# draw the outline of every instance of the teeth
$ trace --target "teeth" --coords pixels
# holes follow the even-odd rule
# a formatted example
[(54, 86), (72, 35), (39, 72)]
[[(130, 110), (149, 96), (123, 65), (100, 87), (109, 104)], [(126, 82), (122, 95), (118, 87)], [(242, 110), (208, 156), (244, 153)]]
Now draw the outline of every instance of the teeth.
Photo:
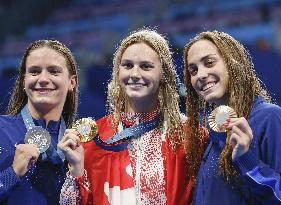
[(47, 92), (51, 92), (53, 90), (51, 89), (38, 89), (35, 91), (43, 93)]
[(213, 83), (208, 83), (207, 85), (203, 86), (202, 90), (204, 91), (214, 86), (215, 85), (214, 81)]
[(128, 84), (129, 86), (138, 87), (143, 86), (143, 84), (137, 83), (133, 84)]

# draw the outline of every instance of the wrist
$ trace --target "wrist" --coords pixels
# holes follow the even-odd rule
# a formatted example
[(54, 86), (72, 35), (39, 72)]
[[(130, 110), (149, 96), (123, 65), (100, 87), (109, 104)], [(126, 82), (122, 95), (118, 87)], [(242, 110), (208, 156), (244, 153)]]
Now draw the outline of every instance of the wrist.
[(19, 171), (14, 164), (12, 164), (12, 168), (13, 170), (16, 175), (16, 176), (20, 177), (23, 175), (20, 173), (20, 169)]
[(77, 164), (73, 165), (69, 164), (69, 171), (71, 175), (71, 176), (76, 177), (78, 177), (83, 176), (84, 172), (84, 165), (83, 163), (81, 164)]

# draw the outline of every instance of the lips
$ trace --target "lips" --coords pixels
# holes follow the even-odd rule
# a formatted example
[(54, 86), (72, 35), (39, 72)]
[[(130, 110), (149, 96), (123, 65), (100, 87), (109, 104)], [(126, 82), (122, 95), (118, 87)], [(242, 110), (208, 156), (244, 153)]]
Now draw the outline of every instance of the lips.
[(205, 91), (215, 86), (216, 84), (216, 82), (210, 82), (202, 86), (201, 91)]
[(131, 88), (142, 88), (140, 87), (146, 86), (146, 84), (140, 83), (127, 83), (127, 87), (128, 86)]
[(34, 88), (33, 90), (40, 93), (48, 93), (55, 90), (56, 89), (46, 88)]

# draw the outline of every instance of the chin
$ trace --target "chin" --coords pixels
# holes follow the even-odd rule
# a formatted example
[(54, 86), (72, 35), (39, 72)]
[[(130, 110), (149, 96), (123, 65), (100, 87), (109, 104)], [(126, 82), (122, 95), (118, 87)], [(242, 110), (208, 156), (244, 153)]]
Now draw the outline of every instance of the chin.
[(203, 97), (205, 101), (207, 101), (209, 103), (213, 103), (217, 105), (221, 105), (225, 104), (226, 100), (225, 100), (224, 96), (220, 95), (211, 95), (213, 96), (209, 96)]
[(144, 96), (138, 95), (128, 95), (128, 98), (131, 100), (135, 101), (136, 100), (140, 100), (144, 98)]
[(45, 107), (49, 106), (54, 105), (54, 102), (46, 101), (37, 101), (39, 102), (35, 102), (34, 104), (40, 106), (47, 106)]

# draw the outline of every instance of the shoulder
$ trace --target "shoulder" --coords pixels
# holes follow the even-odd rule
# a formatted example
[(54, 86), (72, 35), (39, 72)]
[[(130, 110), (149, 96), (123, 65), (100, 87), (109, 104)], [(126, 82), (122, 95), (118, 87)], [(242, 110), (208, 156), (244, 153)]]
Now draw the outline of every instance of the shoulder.
[(256, 106), (256, 110), (260, 110), (261, 112), (261, 110), (273, 112), (281, 112), (281, 107), (275, 104), (266, 102), (262, 102), (260, 103)]
[(277, 118), (281, 118), (281, 107), (275, 104), (264, 102), (262, 102), (255, 106), (254, 106), (251, 114), (250, 117), (257, 117), (265, 119), (268, 118), (273, 118), (271, 119)]
[(12, 125), (16, 122), (22, 119), (21, 118), (19, 115), (0, 115), (0, 125), (1, 129), (3, 127), (9, 126), (7, 125)]
[(98, 126), (100, 126), (106, 123), (108, 123), (108, 121), (109, 121), (114, 117), (112, 115), (109, 115), (105, 116), (101, 118), (96, 121)]
[(113, 118), (113, 115), (110, 115), (106, 116), (97, 120), (98, 132), (99, 135), (103, 140), (113, 136), (114, 134), (114, 130), (112, 122)]
[(112, 122), (111, 124), (113, 117), (112, 115), (107, 115), (109, 116), (105, 116), (101, 118), (96, 121), (98, 128), (99, 134), (101, 130), (108, 129), (110, 126), (112, 129)]
[(23, 140), (26, 130), (24, 123), (22, 120), (21, 116), (17, 115), (1, 115), (0, 118), (0, 137), (1, 139), (0, 144), (3, 146), (8, 146), (8, 144), (13, 145), (16, 143), (21, 143)]
[(281, 121), (281, 108), (277, 105), (270, 103), (262, 102), (255, 106), (254, 106), (249, 119), (249, 123), (253, 131), (256, 136), (271, 137), (271, 140), (272, 139), (276, 138), (273, 136), (279, 136), (279, 134), (281, 130), (281, 125), (280, 127)]

